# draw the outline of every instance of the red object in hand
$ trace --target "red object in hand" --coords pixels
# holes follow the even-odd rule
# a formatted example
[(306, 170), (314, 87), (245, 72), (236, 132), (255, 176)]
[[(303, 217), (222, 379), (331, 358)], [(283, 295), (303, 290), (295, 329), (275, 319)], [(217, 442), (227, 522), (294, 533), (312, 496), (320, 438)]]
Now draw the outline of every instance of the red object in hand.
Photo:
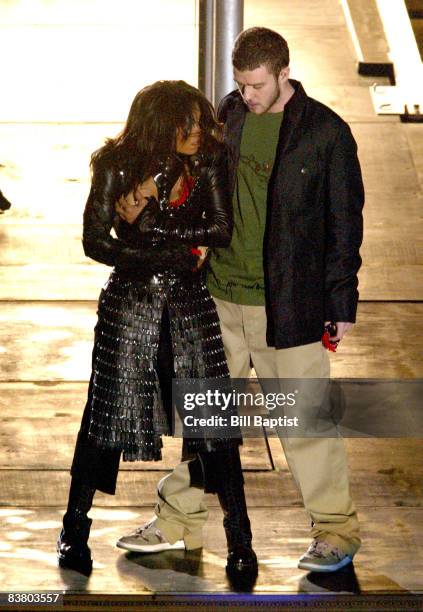
[(323, 346), (328, 350), (332, 352), (336, 352), (336, 350), (339, 340), (334, 340), (330, 339), (337, 336), (337, 327), (336, 323), (331, 322), (325, 326), (325, 330), (322, 339)]
[(337, 349), (338, 342), (333, 342), (330, 340), (330, 336), (328, 331), (326, 329), (322, 337), (322, 343), (324, 347), (328, 350), (332, 352), (336, 352), (336, 347)]

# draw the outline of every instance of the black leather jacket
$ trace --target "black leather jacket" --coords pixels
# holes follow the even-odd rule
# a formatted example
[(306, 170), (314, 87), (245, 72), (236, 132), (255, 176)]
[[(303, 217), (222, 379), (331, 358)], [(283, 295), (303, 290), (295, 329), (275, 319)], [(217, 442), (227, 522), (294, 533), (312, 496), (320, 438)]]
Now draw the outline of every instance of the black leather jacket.
[[(135, 223), (131, 225), (121, 220), (115, 213), (115, 203), (124, 192), (122, 177), (123, 170), (114, 162), (106, 158), (94, 165), (91, 188), (84, 212), (83, 233), (83, 245), (85, 254), (98, 262), (115, 267), (116, 271), (130, 278), (144, 279), (166, 270), (178, 273), (190, 272), (196, 266), (190, 251), (194, 245), (225, 247), (230, 244), (232, 232), (232, 206), (228, 190), (226, 149), (222, 146), (214, 155), (192, 157), (191, 170), (195, 180), (194, 186), (186, 202), (177, 208), (168, 210), (152, 219), (150, 204), (143, 210)], [(147, 235), (140, 231), (144, 216), (149, 216), (153, 226)], [(112, 227), (115, 231), (117, 238), (111, 235)]]
[[(295, 92), (285, 107), (274, 164), (268, 187), (267, 212), (263, 251), (266, 296), (267, 344), (279, 348), (293, 347), (321, 340), (325, 321), (355, 321), (358, 297), (357, 274), (361, 264), (359, 249), (362, 241), (364, 192), (356, 144), (349, 127), (339, 116), (326, 106), (307, 96), (299, 81), (290, 80)], [(232, 92), (223, 99), (218, 109), (218, 117), (225, 125), (225, 141), (229, 148), (229, 180), (231, 193), (235, 187), (243, 125), (247, 111), (239, 92)]]

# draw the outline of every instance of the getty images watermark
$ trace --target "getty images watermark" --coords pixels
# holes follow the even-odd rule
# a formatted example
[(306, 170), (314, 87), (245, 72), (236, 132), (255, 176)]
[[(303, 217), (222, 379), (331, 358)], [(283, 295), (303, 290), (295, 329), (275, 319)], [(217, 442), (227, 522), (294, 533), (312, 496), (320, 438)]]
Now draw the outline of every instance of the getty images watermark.
[(180, 435), (186, 438), (238, 438), (241, 434), (250, 437), (262, 437), (263, 428), (280, 430), (297, 430), (301, 425), (301, 411), (298, 404), (299, 396), (303, 394), (298, 385), (281, 387), (278, 381), (268, 380), (265, 386), (257, 386), (252, 379), (187, 379), (174, 381), (173, 396), (175, 409), (175, 422), (174, 435)]
[(336, 379), (230, 379), (174, 379), (173, 384), (173, 436), (188, 438), (217, 438), (262, 437), (265, 429), (266, 435), (284, 437), (400, 437), (423, 438), (423, 380)]
[[(271, 392), (267, 393), (241, 392), (234, 389), (227, 391), (216, 389), (209, 389), (204, 392), (188, 392), (182, 393), (182, 404), (184, 413), (182, 417), (184, 425), (189, 428), (206, 427), (222, 428), (227, 427), (299, 427), (299, 416), (289, 416), (285, 414), (272, 417), (260, 414), (238, 414), (239, 410), (246, 406), (257, 408), (263, 408), (270, 412), (283, 407), (294, 407), (296, 403), (296, 397), (298, 390), (286, 394), (281, 392), (277, 393)], [(195, 414), (200, 410), (214, 412), (213, 408), (219, 410), (220, 414), (201, 415)], [(189, 415), (185, 412), (194, 412)], [(236, 414), (234, 409), (238, 409)]]

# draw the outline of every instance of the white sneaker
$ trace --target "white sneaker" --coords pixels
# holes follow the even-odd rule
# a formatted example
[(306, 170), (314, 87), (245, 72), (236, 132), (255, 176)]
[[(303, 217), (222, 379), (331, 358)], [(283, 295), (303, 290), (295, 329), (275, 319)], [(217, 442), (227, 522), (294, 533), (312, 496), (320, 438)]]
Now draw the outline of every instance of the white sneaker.
[(145, 553), (155, 553), (170, 550), (178, 550), (185, 549), (185, 545), (183, 540), (177, 540), (174, 544), (170, 544), (160, 530), (156, 525), (156, 519), (153, 519), (127, 536), (124, 536), (117, 541), (116, 546), (129, 551)]
[(337, 547), (323, 540), (318, 540), (314, 539), (305, 554), (299, 558), (298, 568), (310, 571), (319, 572), (334, 572), (344, 567), (352, 562), (352, 557)]

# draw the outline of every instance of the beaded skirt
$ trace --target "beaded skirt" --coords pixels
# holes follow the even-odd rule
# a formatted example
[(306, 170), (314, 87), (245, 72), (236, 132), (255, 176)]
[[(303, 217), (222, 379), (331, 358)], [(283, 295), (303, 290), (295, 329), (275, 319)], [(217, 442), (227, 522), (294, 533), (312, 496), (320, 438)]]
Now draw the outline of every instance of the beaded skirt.
[[(200, 272), (183, 277), (164, 273), (152, 277), (149, 282), (127, 280), (114, 271), (100, 294), (89, 393), (84, 419), (88, 424), (88, 440), (99, 448), (123, 450), (123, 460), (161, 460), (162, 434), (171, 434), (170, 409), (165, 404), (158, 374), (157, 361), (160, 336), (163, 325), (163, 311), (167, 310), (173, 365), (173, 375), (177, 378), (228, 378), (229, 374), (225, 357), (217, 311)], [(194, 439), (184, 441), (184, 447), (188, 454), (204, 450), (215, 450), (229, 444), (227, 440), (205, 440)]]

